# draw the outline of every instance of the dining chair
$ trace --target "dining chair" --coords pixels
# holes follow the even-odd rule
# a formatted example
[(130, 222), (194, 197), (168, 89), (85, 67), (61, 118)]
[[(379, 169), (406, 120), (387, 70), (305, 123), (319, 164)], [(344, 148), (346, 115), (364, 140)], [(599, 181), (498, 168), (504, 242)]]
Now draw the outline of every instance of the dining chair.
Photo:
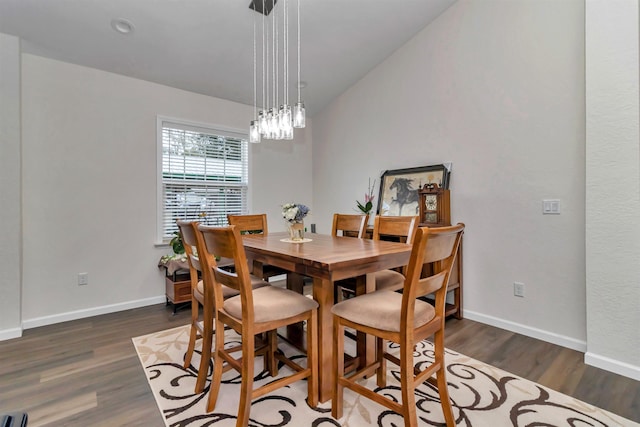
[[(235, 272), (227, 271), (215, 266), (212, 270), (205, 268), (205, 275), (211, 274), (215, 299), (215, 329), (221, 331), (228, 326), (237, 332), (241, 337), (241, 359), (234, 358), (229, 350), (224, 348), (224, 334), (215, 334), (214, 366), (207, 408), (208, 413), (215, 408), (221, 385), (222, 375), (225, 369), (232, 368), (239, 372), (241, 377), (241, 387), (236, 427), (244, 427), (248, 425), (252, 400), (299, 380), (307, 378), (308, 396), (308, 404), (313, 407), (317, 406), (318, 398), (318, 362), (317, 349), (318, 329), (317, 316), (318, 302), (295, 292), (275, 286), (263, 287), (252, 291), (247, 261), (241, 235), (237, 227), (232, 225), (228, 227), (214, 227), (200, 225), (199, 230), (203, 233), (204, 248), (208, 260), (214, 254), (233, 259), (236, 266)], [(277, 328), (303, 321), (307, 322), (307, 363), (305, 368), (277, 349)], [(273, 356), (267, 370), (273, 377), (278, 373), (277, 359), (295, 372), (291, 375), (280, 377), (254, 389), (254, 356), (255, 346), (254, 337), (266, 333), (268, 337), (268, 351)], [(223, 301), (222, 289), (223, 284), (237, 291), (241, 294)]]
[(342, 214), (334, 213), (332, 225), (332, 236), (339, 236), (363, 238), (368, 221), (369, 216), (366, 214)]
[[(252, 234), (268, 234), (268, 229), (267, 214), (227, 214), (227, 218), (229, 225), (233, 225), (237, 227), (241, 234), (249, 233)], [(274, 265), (254, 263), (250, 271), (257, 276), (261, 276), (265, 280), (269, 280), (270, 277), (286, 274), (289, 272)]]
[[(200, 307), (206, 307), (203, 265), (198, 255), (202, 253), (203, 243), (201, 234), (198, 228), (200, 222), (196, 221), (177, 220), (177, 224), (182, 238), (189, 266), (191, 286), (191, 322), (189, 343), (185, 355), (184, 366), (186, 370), (191, 364), (196, 342), (199, 338), (203, 340), (201, 356), (195, 388), (195, 393), (201, 393), (204, 389), (208, 372), (208, 367), (211, 357), (212, 336), (215, 332), (213, 328), (213, 319), (205, 314), (200, 322)], [(252, 287), (268, 286), (268, 283), (255, 276), (251, 276)], [(223, 287), (223, 298), (228, 298), (239, 294), (235, 289)], [(214, 256), (212, 263), (216, 262)]]
[[(347, 237), (364, 238), (365, 232), (368, 222), (368, 214), (344, 214), (334, 213), (332, 224), (332, 236), (340, 236)], [(336, 282), (334, 289), (334, 301), (338, 302), (343, 289), (355, 289), (355, 282), (348, 280)]]
[[(411, 244), (417, 230), (419, 217), (417, 216), (375, 216), (374, 225), (372, 235), (372, 240), (384, 240), (393, 241)], [(375, 273), (375, 290), (381, 290), (385, 289), (392, 290), (400, 290), (404, 287), (405, 278), (404, 274), (406, 266), (399, 269), (400, 271), (389, 269), (383, 270)], [(355, 294), (355, 285), (352, 280), (339, 283), (343, 293)]]
[[(444, 343), (445, 302), (448, 281), (464, 229), (464, 224), (460, 223), (454, 226), (435, 228), (419, 227), (415, 235), (402, 294), (389, 290), (384, 290), (350, 298), (335, 305), (332, 309), (333, 316), (335, 349), (333, 360), (335, 375), (332, 403), (332, 414), (335, 419), (343, 416), (343, 392), (346, 387), (402, 415), (406, 426), (414, 427), (418, 425), (415, 394), (416, 387), (426, 381), (436, 386), (447, 426), (455, 426), (452, 408), (448, 392), (445, 374)], [(344, 350), (344, 332), (345, 326), (376, 337), (376, 357), (373, 363), (360, 369), (353, 375), (346, 378), (343, 354)], [(400, 391), (401, 403), (385, 396), (384, 389), (377, 393), (357, 382), (375, 372), (378, 389), (386, 387), (386, 359), (400, 367)], [(434, 361), (428, 366), (414, 366), (413, 354), (415, 344), (433, 335)], [(420, 278), (425, 263), (440, 262), (443, 267), (438, 273)], [(400, 357), (391, 354), (383, 344), (386, 339), (398, 344)], [(435, 306), (417, 298), (435, 292)], [(431, 378), (434, 373), (437, 379)]]

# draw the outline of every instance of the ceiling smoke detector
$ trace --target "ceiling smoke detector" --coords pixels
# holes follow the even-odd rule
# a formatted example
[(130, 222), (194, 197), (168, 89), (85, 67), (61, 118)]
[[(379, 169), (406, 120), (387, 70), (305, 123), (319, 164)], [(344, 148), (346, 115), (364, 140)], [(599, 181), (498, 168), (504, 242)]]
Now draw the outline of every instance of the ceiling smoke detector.
[(129, 20), (121, 18), (116, 18), (111, 20), (111, 27), (118, 33), (127, 35), (133, 33), (134, 29), (133, 24)]

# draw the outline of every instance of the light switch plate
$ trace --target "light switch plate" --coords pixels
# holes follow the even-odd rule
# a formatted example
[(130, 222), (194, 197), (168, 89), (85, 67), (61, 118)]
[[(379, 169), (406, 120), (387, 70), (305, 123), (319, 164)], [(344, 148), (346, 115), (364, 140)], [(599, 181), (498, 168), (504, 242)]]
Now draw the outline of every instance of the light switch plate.
[(544, 199), (543, 202), (543, 214), (560, 214), (560, 200), (558, 199)]

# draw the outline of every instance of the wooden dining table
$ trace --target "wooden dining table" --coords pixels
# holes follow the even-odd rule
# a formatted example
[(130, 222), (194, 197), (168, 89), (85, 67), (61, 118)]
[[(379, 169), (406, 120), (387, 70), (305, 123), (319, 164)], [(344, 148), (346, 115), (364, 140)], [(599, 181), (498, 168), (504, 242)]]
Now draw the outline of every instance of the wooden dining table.
[[(289, 233), (270, 233), (266, 235), (258, 234), (248, 234), (243, 236), (243, 243), (247, 257), (254, 267), (254, 274), (259, 274), (256, 270), (267, 264), (273, 265), (292, 272), (293, 280), (289, 279), (289, 286), (301, 291), (303, 286), (296, 284), (296, 276), (301, 284), (303, 275), (313, 279), (313, 297), (319, 304), (318, 320), (319, 324), (319, 400), (324, 403), (331, 398), (333, 383), (332, 357), (334, 348), (331, 309), (334, 303), (334, 283), (343, 279), (356, 278), (356, 294), (375, 291), (375, 282), (374, 273), (381, 270), (407, 265), (412, 246), (402, 243), (317, 234), (304, 235), (311, 240), (303, 243), (292, 243), (284, 241), (289, 237)], [(357, 353), (368, 362), (374, 357), (373, 339), (364, 340), (359, 340)]]

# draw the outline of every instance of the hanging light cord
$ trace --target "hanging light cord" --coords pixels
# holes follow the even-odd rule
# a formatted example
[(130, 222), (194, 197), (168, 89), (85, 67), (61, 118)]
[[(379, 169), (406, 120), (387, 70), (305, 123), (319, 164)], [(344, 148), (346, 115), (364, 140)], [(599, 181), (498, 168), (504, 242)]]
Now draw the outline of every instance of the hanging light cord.
[(274, 109), (277, 109), (279, 102), (279, 37), (278, 26), (277, 13), (274, 12), (273, 16), (275, 32), (274, 34), (275, 44), (275, 54), (274, 58), (275, 68), (275, 102)]
[[(263, 12), (262, 17), (262, 106), (263, 112), (266, 107), (266, 98), (265, 91), (266, 93), (265, 84), (265, 27), (265, 16)], [(262, 7), (264, 12), (265, 4), (265, 0), (262, 0)]]
[(253, 70), (254, 92), (254, 119), (257, 118), (257, 76), (256, 45), (256, 20), (254, 14), (253, 25)]
[(288, 106), (289, 100), (288, 96), (289, 88), (288, 89), (289, 82), (288, 67), (289, 67), (288, 44), (288, 5), (288, 1), (284, 0), (283, 15), (284, 43), (284, 92), (284, 104)]
[(298, 52), (297, 59), (297, 76), (298, 98), (298, 102), (301, 102), (301, 96), (300, 91), (301, 93), (300, 68), (300, 0), (297, 0), (297, 48)]

